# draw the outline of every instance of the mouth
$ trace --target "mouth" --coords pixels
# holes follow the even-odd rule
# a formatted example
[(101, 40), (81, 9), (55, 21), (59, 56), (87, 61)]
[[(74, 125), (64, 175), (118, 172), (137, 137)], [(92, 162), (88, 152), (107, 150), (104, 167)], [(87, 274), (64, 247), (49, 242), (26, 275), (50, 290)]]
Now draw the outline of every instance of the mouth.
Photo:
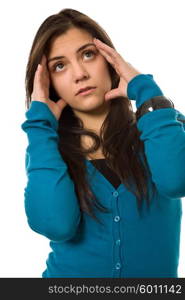
[(90, 88), (86, 90), (80, 92), (76, 95), (87, 95), (93, 92), (95, 92), (93, 91), (97, 88), (95, 87), (91, 87), (93, 88)]

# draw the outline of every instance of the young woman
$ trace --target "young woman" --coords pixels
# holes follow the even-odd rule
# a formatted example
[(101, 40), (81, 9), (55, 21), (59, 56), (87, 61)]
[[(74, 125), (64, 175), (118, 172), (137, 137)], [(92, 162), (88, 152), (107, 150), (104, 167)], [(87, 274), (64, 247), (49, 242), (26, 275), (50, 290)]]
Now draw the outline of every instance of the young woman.
[[(175, 109), (172, 101), (165, 97), (151, 74), (142, 74), (123, 58), (116, 50), (106, 32), (93, 20), (84, 14), (72, 9), (65, 9), (47, 18), (40, 27), (33, 42), (27, 66), (26, 79), (27, 110), (25, 122), (21, 126), (28, 136), (28, 146), (26, 150), (26, 169), (28, 180), (25, 189), (25, 210), (30, 228), (49, 239), (51, 248), (42, 277), (108, 277), (112, 278), (147, 277), (177, 277), (182, 207), (180, 198), (185, 196), (185, 116)], [(136, 101), (137, 112), (133, 112), (130, 99)]]

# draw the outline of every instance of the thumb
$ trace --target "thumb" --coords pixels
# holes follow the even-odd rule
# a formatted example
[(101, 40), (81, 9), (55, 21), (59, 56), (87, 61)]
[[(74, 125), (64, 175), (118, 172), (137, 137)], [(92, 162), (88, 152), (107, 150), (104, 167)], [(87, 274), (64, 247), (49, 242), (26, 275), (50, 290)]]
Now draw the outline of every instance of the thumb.
[(120, 96), (120, 92), (118, 88), (114, 89), (113, 89), (105, 94), (105, 101), (108, 101), (109, 100)]
[(68, 104), (63, 100), (65, 99), (59, 99), (56, 103), (61, 110), (65, 109), (63, 108)]

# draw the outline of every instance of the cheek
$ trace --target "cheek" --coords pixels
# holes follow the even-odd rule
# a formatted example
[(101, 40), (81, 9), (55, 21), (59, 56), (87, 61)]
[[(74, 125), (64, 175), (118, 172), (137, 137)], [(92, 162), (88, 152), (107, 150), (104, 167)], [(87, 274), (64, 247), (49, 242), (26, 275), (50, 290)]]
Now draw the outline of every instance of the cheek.
[[(112, 84), (111, 79), (107, 66), (104, 66), (99, 74), (101, 74), (101, 78), (100, 79), (103, 85), (105, 90), (107, 90), (111, 89)], [(103, 77), (103, 81), (102, 79)]]
[(99, 67), (99, 72), (97, 73), (101, 74), (101, 77), (105, 79), (105, 81), (109, 87), (110, 83), (111, 85), (111, 78), (109, 73), (108, 64), (106, 60), (102, 55), (101, 57)]
[(69, 93), (70, 89), (69, 88), (69, 81), (65, 79), (67, 78), (62, 77), (62, 79), (59, 75), (54, 78), (52, 78), (52, 84), (55, 90), (56, 90), (60, 97), (66, 97)]

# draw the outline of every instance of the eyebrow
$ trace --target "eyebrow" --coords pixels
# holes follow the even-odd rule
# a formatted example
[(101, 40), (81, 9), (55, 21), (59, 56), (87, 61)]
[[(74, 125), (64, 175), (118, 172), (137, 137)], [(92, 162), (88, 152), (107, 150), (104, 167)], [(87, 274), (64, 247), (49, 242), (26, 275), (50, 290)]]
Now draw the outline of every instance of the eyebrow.
[[(88, 43), (83, 45), (78, 49), (77, 49), (76, 53), (80, 52), (81, 51), (87, 47), (89, 46), (93, 46), (91, 45), (95, 46), (95, 44), (93, 43)], [(49, 59), (48, 59), (47, 63), (49, 64), (49, 62), (60, 59), (65, 58), (65, 56), (55, 56), (57, 57), (53, 57)]]

